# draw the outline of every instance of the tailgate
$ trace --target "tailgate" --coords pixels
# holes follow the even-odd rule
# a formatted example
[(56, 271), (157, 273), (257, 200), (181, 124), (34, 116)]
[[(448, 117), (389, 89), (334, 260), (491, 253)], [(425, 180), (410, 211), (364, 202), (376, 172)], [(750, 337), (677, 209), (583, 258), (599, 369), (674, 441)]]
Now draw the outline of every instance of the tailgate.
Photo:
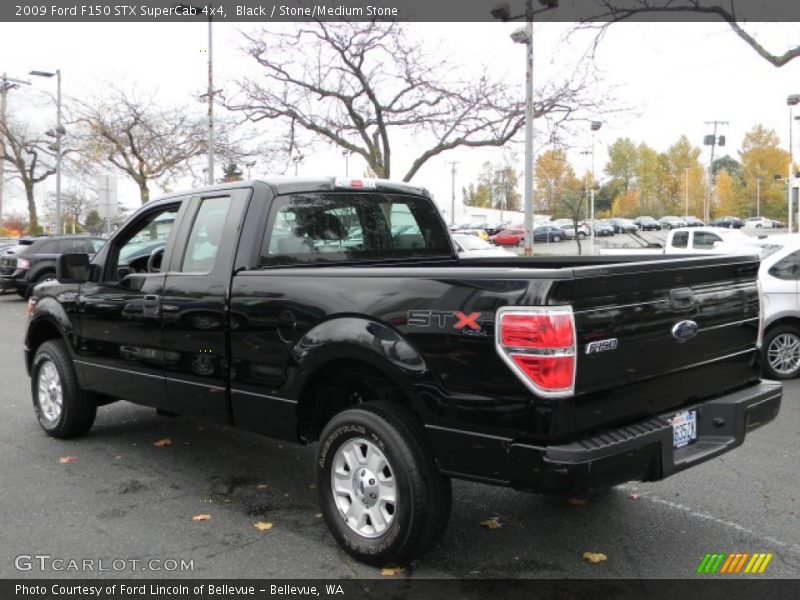
[(759, 327), (758, 261), (753, 257), (722, 256), (620, 264), (607, 267), (578, 268), (568, 302), (573, 307), (577, 340), (576, 396), (569, 411), (570, 429), (639, 417), (690, 403), (756, 381), (760, 374), (756, 350)]

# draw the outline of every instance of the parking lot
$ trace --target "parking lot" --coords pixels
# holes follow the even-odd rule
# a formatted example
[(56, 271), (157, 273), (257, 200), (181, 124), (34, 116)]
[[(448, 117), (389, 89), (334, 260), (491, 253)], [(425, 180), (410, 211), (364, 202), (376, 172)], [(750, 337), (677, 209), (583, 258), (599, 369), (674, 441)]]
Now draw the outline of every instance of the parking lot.
[[(313, 448), (299, 447), (193, 419), (160, 417), (152, 410), (120, 402), (100, 409), (93, 432), (83, 439), (60, 441), (46, 437), (34, 419), (22, 352), (26, 304), (15, 295), (0, 296), (0, 467), (3, 484), (0, 489), (0, 577), (124, 576), (129, 577), (325, 577), (329, 578), (380, 577), (381, 571), (353, 561), (335, 544), (318, 515), (312, 473)], [(706, 552), (771, 552), (775, 555), (762, 577), (797, 577), (800, 560), (800, 472), (796, 463), (800, 450), (800, 382), (786, 385), (782, 411), (776, 422), (751, 434), (742, 448), (660, 483), (624, 485), (601, 497), (582, 499), (544, 497), (472, 483), (455, 482), (453, 513), (441, 545), (393, 577), (585, 578), (589, 577), (692, 578)], [(127, 568), (101, 573), (16, 568), (18, 555), (47, 555), (68, 560), (141, 561), (192, 561), (192, 571)], [(592, 565), (581, 558), (586, 551), (605, 554), (607, 560)], [(258, 522), (273, 524), (271, 529), (260, 531), (253, 526)], [(209, 515), (209, 520), (192, 520), (196, 515)], [(493, 518), (500, 527), (482, 525)]]

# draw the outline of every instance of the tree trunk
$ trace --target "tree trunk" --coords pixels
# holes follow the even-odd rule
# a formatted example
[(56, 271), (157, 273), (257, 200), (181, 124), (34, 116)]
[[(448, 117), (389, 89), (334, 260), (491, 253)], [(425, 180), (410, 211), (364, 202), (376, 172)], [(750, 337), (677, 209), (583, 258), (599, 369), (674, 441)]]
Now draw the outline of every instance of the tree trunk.
[(141, 204), (146, 204), (150, 199), (150, 194), (148, 186), (146, 181), (142, 182), (139, 182), (140, 194)]
[(34, 195), (34, 190), (33, 186), (26, 183), (25, 186), (26, 197), (28, 206), (29, 216), (29, 223), (28, 230), (31, 235), (38, 235), (40, 232)]

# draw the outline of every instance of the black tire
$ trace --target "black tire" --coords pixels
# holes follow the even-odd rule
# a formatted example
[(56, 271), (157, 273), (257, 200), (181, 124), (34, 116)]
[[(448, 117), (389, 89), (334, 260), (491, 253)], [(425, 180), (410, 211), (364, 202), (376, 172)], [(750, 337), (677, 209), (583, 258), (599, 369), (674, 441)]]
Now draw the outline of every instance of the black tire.
[(586, 235), (585, 233), (581, 232), (577, 233), (579, 241), (580, 240), (585, 240), (587, 236)]
[[(34, 357), (31, 369), (31, 385), (34, 408), (38, 421), (47, 434), (53, 437), (64, 439), (82, 436), (90, 430), (95, 420), (97, 406), (92, 396), (80, 388), (70, 355), (64, 342), (60, 340), (51, 340), (41, 344)], [(59, 391), (53, 390), (54, 396), (40, 397), (40, 391), (48, 387), (45, 383), (46, 375), (40, 376), (44, 368), (51, 373), (53, 368), (58, 377)], [(53, 399), (60, 391), (61, 405), (57, 415), (51, 408)]]
[[(399, 404), (381, 401), (368, 403), (340, 412), (329, 421), (320, 437), (316, 462), (317, 486), (322, 514), (331, 533), (344, 550), (360, 561), (375, 566), (404, 563), (419, 556), (441, 537), (449, 518), (451, 503), (450, 480), (439, 472), (422, 427), (411, 412)], [(347, 444), (357, 448), (374, 448), (384, 455), (387, 466), (379, 472), (386, 478), (386, 468), (394, 481), (396, 502), (391, 505), (391, 519), (384, 532), (370, 536), (355, 530), (345, 519), (333, 491), (332, 474), (344, 455), (337, 452)], [(369, 477), (373, 473), (358, 465), (352, 478), (354, 494), (361, 493), (366, 498), (368, 490), (362, 478), (360, 486), (354, 482), (360, 475)], [(366, 502), (345, 492), (350, 504), (365, 512)], [(351, 469), (343, 468), (343, 481), (348, 482)], [(367, 516), (366, 527), (373, 527), (372, 520)], [(366, 481), (374, 485), (374, 478)]]
[[(796, 378), (800, 373), (800, 328), (789, 324), (779, 325), (768, 330), (763, 341), (762, 351), (763, 372), (767, 378), (783, 380)], [(780, 354), (783, 350), (785, 359), (781, 359)], [(794, 361), (789, 357), (794, 354)]]

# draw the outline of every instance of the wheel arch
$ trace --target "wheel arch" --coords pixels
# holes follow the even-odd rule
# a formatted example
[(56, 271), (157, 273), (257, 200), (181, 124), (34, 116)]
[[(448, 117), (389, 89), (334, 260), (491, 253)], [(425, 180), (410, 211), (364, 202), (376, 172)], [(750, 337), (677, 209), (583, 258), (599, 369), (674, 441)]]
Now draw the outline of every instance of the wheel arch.
[(64, 341), (70, 351), (73, 355), (76, 342), (76, 333), (63, 307), (54, 298), (42, 298), (37, 303), (35, 311), (28, 325), (25, 338), (26, 366), (29, 375), (34, 355), (43, 342), (54, 339), (60, 339)]

